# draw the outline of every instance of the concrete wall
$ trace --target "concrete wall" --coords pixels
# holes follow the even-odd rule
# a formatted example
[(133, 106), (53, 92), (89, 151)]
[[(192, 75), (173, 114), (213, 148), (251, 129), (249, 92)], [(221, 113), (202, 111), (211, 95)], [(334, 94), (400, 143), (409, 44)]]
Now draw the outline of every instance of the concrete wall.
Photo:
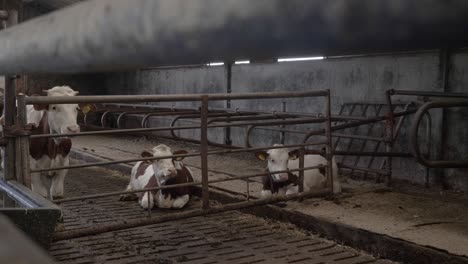
[[(231, 93), (271, 91), (296, 91), (330, 89), (332, 94), (332, 113), (337, 115), (343, 104), (364, 102), (385, 103), (384, 92), (388, 89), (400, 89), (424, 91), (443, 91), (439, 53), (425, 53), (337, 58), (316, 61), (237, 65), (232, 66)], [(227, 92), (227, 79), (226, 66), (216, 67), (186, 67), (167, 69), (152, 69), (135, 72), (108, 74), (106, 80), (107, 94), (170, 94)], [(450, 158), (467, 158), (467, 148), (460, 148), (461, 144), (467, 145), (467, 122), (460, 122), (466, 119), (467, 114), (466, 109), (452, 109), (446, 114), (450, 129), (446, 138), (447, 151), (446, 155)], [(468, 80), (468, 55), (463, 53), (452, 54), (449, 91), (458, 92), (466, 92), (465, 84)], [(395, 178), (423, 184), (426, 176), (426, 169), (410, 159), (395, 159), (393, 166)], [(429, 170), (431, 182), (444, 185), (452, 189), (468, 190), (468, 182), (465, 170), (445, 170), (443, 174), (436, 170)], [(433, 120), (432, 133), (432, 143), (428, 144), (428, 139), (421, 136), (421, 146), (424, 151), (430, 147), (434, 158), (440, 158), (441, 144), (442, 111), (435, 110), (431, 112)], [(286, 99), (287, 111), (294, 112), (320, 113), (324, 111), (324, 102), (318, 98)], [(232, 108), (272, 111), (281, 111), (281, 100), (254, 100), (250, 101), (232, 101)], [(268, 145), (279, 142), (279, 132), (257, 130), (252, 135), (251, 141), (257, 146)], [(347, 149), (349, 144), (353, 150), (374, 150), (377, 143), (369, 142), (364, 145), (358, 141), (341, 140), (336, 149)], [(394, 150), (408, 151), (408, 136), (409, 120), (405, 120)], [(245, 128), (233, 128), (232, 133), (233, 145), (244, 145)], [(223, 143), (224, 130), (210, 131), (210, 140)], [(346, 157), (343, 162), (363, 166), (369, 163), (369, 158), (362, 158), (357, 161), (351, 157)], [(299, 143), (303, 136), (298, 134), (287, 134), (286, 143)], [(381, 136), (384, 130), (384, 125), (377, 125), (372, 128), (372, 135)], [(153, 119), (151, 125), (168, 125), (170, 120)], [(352, 129), (344, 132), (351, 133), (366, 134), (369, 126), (356, 130)], [(182, 135), (198, 139), (198, 131), (184, 131)], [(178, 107), (198, 107), (193, 103), (182, 102), (174, 105)], [(409, 97), (394, 97), (404, 103), (417, 99)], [(381, 165), (382, 159), (376, 159), (372, 167), (377, 169)], [(224, 102), (216, 102), (210, 107), (224, 107)], [(318, 126), (295, 126), (299, 129), (312, 129)], [(371, 107), (366, 115), (375, 115), (375, 110)], [(180, 122), (182, 126), (192, 122)], [(383, 143), (378, 149), (384, 151)], [(362, 110), (357, 109), (354, 114), (358, 113)], [(422, 127), (421, 135), (426, 131)], [(167, 103), (158, 105), (173, 105)], [(387, 110), (383, 108), (381, 114)]]

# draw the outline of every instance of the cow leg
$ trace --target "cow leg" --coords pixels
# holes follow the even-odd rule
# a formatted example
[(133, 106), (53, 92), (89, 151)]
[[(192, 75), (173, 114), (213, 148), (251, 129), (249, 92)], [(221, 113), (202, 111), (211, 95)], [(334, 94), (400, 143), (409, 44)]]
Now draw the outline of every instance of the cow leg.
[(286, 195), (289, 195), (298, 193), (299, 191), (298, 185), (294, 185), (296, 186), (291, 186), (287, 188), (286, 193)]
[(41, 178), (41, 174), (39, 173), (32, 173), (31, 176), (31, 183), (32, 191), (39, 194), (40, 195), (47, 198), (48, 196), (48, 192)]
[(174, 202), (173, 203), (172, 207), (178, 209), (180, 209), (184, 207), (188, 202), (190, 198), (191, 197), (187, 194), (176, 198)]
[(174, 201), (170, 195), (167, 195), (167, 199), (164, 195), (162, 195), (161, 191), (159, 191), (158, 196), (158, 207), (161, 208), (172, 208)]
[[(119, 198), (120, 201), (133, 201), (138, 200), (138, 196), (134, 193), (129, 193), (131, 194), (121, 194)], [(133, 189), (129, 183), (125, 191), (132, 191)]]
[(270, 198), (272, 195), (272, 194), (271, 190), (262, 190), (261, 193), (261, 198), (266, 199), (266, 198)]
[[(65, 177), (68, 171), (69, 170), (59, 170), (61, 171), (57, 171), (55, 175), (52, 179), (51, 187), (50, 189), (51, 197), (54, 199), (58, 199), (63, 198), (64, 194), (64, 183)], [(68, 163), (67, 165), (64, 166), (68, 166)]]
[(140, 201), (139, 202), (142, 208), (146, 210), (146, 209), (150, 210), (153, 208), (154, 204), (154, 195), (150, 192), (145, 192)]

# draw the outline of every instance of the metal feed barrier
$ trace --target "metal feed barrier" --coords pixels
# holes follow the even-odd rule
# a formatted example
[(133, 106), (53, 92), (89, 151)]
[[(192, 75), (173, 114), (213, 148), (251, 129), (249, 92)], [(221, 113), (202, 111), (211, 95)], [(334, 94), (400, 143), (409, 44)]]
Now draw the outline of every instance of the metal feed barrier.
[[(59, 240), (117, 230), (164, 221), (214, 213), (300, 198), (322, 196), (333, 191), (333, 178), (329, 177), (328, 189), (323, 191), (303, 192), (293, 195), (283, 196), (267, 199), (253, 200), (248, 196), (244, 202), (214, 206), (210, 206), (209, 195), (209, 184), (255, 177), (266, 175), (269, 173), (263, 173), (233, 177), (210, 181), (208, 177), (208, 155), (226, 153), (235, 153), (276, 148), (286, 148), (297, 147), (303, 149), (300, 159), (300, 169), (290, 170), (299, 172), (300, 183), (299, 187), (302, 191), (303, 170), (327, 167), (327, 173), (331, 175), (332, 170), (331, 159), (333, 155), (332, 150), (331, 133), (330, 96), (328, 90), (321, 91), (286, 93), (279, 92), (267, 93), (226, 94), (192, 95), (158, 95), (136, 96), (85, 96), (63, 97), (28, 97), (21, 95), (17, 96), (18, 122), (14, 127), (9, 126), (5, 127), (5, 131), (7, 142), (16, 140), (13, 145), (16, 155), (17, 169), (14, 177), (20, 182), (29, 187), (31, 186), (31, 173), (39, 173), (67, 169), (73, 169), (137, 161), (179, 157), (200, 156), (201, 160), (201, 182), (172, 185), (127, 192), (116, 192), (68, 198), (54, 201), (60, 203), (119, 195), (126, 193), (147, 192), (170, 188), (186, 186), (201, 186), (202, 200), (202, 208), (160, 217), (150, 217), (145, 220), (128, 221), (124, 223), (97, 226), (79, 230), (59, 232), (55, 234), (54, 240)], [(201, 103), (200, 112), (200, 126), (180, 126), (149, 128), (125, 129), (118, 129), (106, 131), (89, 131), (76, 134), (46, 134), (30, 135), (27, 128), (25, 111), (26, 105), (37, 104), (46, 104), (128, 102), (166, 102), (169, 101), (195, 101)], [(34, 138), (71, 137), (79, 136), (112, 134), (172, 130), (184, 130), (187, 129), (200, 129), (200, 152), (190, 154), (153, 158), (142, 158), (82, 164), (44, 169), (30, 170), (29, 165), (29, 139)], [(276, 147), (250, 148), (208, 151), (208, 129), (214, 128), (253, 125), (304, 124), (309, 123), (323, 123), (324, 127), (326, 140), (312, 143), (306, 143)], [(280, 121), (269, 121), (268, 117), (260, 116), (248, 121), (232, 119), (227, 122), (218, 122), (214, 124), (208, 124), (208, 105), (210, 101), (223, 100), (273, 99), (278, 98), (298, 98), (300, 97), (317, 97), (324, 98), (326, 107), (323, 117), (315, 118), (311, 117)], [(327, 166), (317, 166), (304, 168), (304, 160), (305, 146), (322, 145), (326, 147), (325, 156), (328, 161)], [(249, 189), (249, 181), (246, 181), (246, 188)]]

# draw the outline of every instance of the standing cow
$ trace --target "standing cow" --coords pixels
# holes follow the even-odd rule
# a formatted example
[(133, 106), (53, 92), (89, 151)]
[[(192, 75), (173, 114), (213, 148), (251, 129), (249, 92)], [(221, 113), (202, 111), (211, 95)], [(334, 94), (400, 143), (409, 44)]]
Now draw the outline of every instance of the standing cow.
[[(289, 194), (298, 193), (298, 188), (299, 180), (295, 173), (290, 172), (288, 173), (281, 173), (271, 174), (264, 177), (263, 188), (261, 194), (262, 198), (267, 198), (274, 194), (289, 195)], [(284, 148), (280, 149), (273, 149), (266, 151), (260, 151), (255, 153), (255, 156), (262, 161), (268, 160), (268, 172), (281, 171), (299, 168), (299, 150), (289, 151)], [(313, 169), (304, 171), (304, 191), (325, 188), (327, 183), (327, 178), (325, 169)], [(304, 167), (309, 167), (321, 165), (327, 165), (327, 160), (320, 155), (304, 155)], [(333, 182), (333, 187), (334, 193), (341, 193), (341, 186), (338, 177), (338, 169), (334, 156), (332, 160)], [(272, 146), (283, 146), (280, 144), (276, 144)]]
[[(193, 182), (192, 172), (182, 163), (183, 157), (173, 158), (160, 159), (149, 161), (140, 161), (132, 168), (130, 181), (127, 187), (126, 191), (137, 190), (148, 188), (178, 184)], [(155, 206), (162, 208), (183, 208), (189, 201), (192, 187), (177, 187), (179, 188), (163, 189), (158, 191), (142, 192), (134, 194), (129, 194), (121, 195), (120, 200), (134, 200), (138, 199), (140, 205), (145, 209), (151, 209)], [(158, 157), (175, 155), (188, 153), (184, 150), (181, 150), (172, 152), (171, 148), (166, 145), (162, 144), (152, 148), (153, 153), (144, 150), (141, 154), (142, 157)]]
[[(79, 111), (87, 112), (93, 107), (87, 104), (50, 104), (46, 105), (27, 105), (27, 122), (35, 124), (31, 134), (61, 134), (76, 133), (80, 132), (80, 128), (77, 122), (77, 116)], [(66, 137), (57, 137), (53, 138), (34, 138), (30, 140), (30, 167), (32, 170), (37, 169), (44, 169), (69, 165), (69, 153), (72, 146), (71, 138)], [(42, 173), (32, 173), (31, 178), (32, 190), (37, 193), (45, 197), (60, 198), (64, 196), (64, 180), (68, 170), (61, 170)], [(74, 96), (79, 93), (67, 86), (57, 86), (47, 90), (42, 91), (48, 96)]]

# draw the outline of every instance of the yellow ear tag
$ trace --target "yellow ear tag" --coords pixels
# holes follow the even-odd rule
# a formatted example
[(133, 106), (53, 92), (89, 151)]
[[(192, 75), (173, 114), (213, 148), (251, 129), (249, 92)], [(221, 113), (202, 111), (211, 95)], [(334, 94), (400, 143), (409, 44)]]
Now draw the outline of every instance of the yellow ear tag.
[(89, 113), (91, 110), (91, 106), (88, 104), (85, 105), (81, 107), (81, 111), (85, 114)]
[(259, 154), (259, 156), (260, 160), (264, 161), (266, 158), (264, 154)]

